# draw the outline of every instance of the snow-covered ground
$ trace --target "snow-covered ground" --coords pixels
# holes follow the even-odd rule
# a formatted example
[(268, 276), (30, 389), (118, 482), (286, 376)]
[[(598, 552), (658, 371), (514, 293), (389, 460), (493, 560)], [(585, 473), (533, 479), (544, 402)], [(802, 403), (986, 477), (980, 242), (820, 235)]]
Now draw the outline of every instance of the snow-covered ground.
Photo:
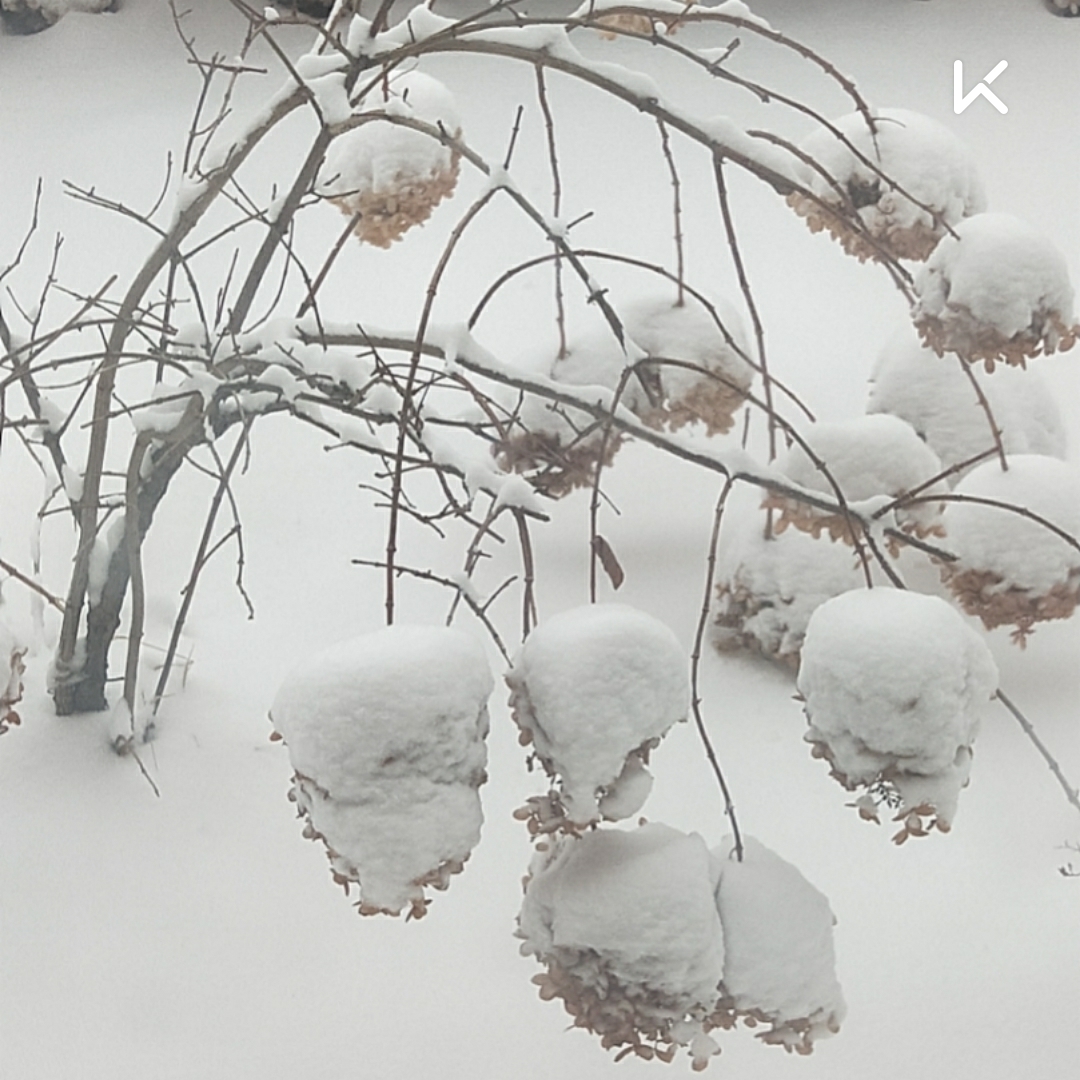
[[(4, 582), (5, 617), (32, 643), (21, 724), (0, 739), (0, 1072), (6, 1080), (244, 1080), (451, 1077), (659, 1075), (666, 1066), (632, 1060), (617, 1065), (529, 981), (540, 968), (512, 936), (531, 845), (513, 810), (543, 785), (527, 773), (501, 685), (493, 697), (483, 840), (422, 921), (358, 918), (286, 799), (292, 769), (266, 717), (286, 671), (322, 647), (380, 626), (381, 575), (350, 560), (381, 557), (384, 530), (357, 457), (280, 415), (256, 424), (250, 468), (234, 484), (245, 529), (245, 582), (257, 613), (250, 622), (226, 552), (208, 567), (191, 614), (188, 684), (162, 707), (155, 737), (139, 754), (162, 795), (157, 798), (133, 762), (110, 752), (105, 717), (55, 718), (44, 679), (57, 628), (50, 611), (36, 640), (30, 600), (15, 581)], [(841, 1032), (805, 1059), (759, 1043), (746, 1031), (721, 1033), (722, 1055), (709, 1070), (742, 1080), (1067, 1078), (1075, 1073), (1080, 995), (1080, 883), (1058, 875), (1080, 823), (1033, 747), (1003, 708), (987, 708), (952, 832), (893, 846), (887, 828), (863, 822), (802, 740), (806, 724), (789, 676), (761, 662), (709, 652), (702, 669), (704, 709), (746, 831), (801, 870), (835, 912), (837, 971), (848, 1010)], [(70, 15), (39, 37), (0, 37), (0, 266), (17, 250), (31, 211), (35, 178), (43, 176), (42, 230), (13, 286), (28, 304), (61, 232), (60, 278), (85, 291), (135, 270), (151, 241), (137, 226), (65, 196), (62, 179), (136, 207), (153, 204), (184, 136), (198, 85), (162, 0), (127, 0), (116, 15)], [(1073, 104), (1080, 96), (1080, 21), (1052, 18), (1036, 0), (756, 0), (753, 9), (848, 72), (875, 106), (915, 108), (952, 128), (970, 145), (992, 209), (1020, 217), (1053, 240), (1080, 282), (1079, 146)], [(861, 414), (874, 361), (906, 312), (884, 271), (854, 262), (750, 179), (731, 175), (732, 200), (774, 367), (828, 421)], [(698, 616), (717, 480), (632, 443), (621, 450), (606, 486), (620, 513), (602, 525), (627, 574), (617, 598), (662, 620), (688, 649)], [(595, 210), (574, 239), (671, 261), (667, 176), (651, 122), (551, 78), (567, 195), (564, 219)], [(1000, 629), (987, 636), (1006, 687), (1074, 780), (1080, 774), (1078, 633), (1076, 622), (1042, 625), (1021, 653)], [(470, 143), (500, 160), (519, 102), (528, 109), (514, 171), (540, 202), (551, 194), (532, 74), (492, 60), (447, 56), (428, 69), (452, 86)], [(447, 209), (389, 251), (355, 247), (341, 262), (323, 302), (339, 317), (408, 325), (454, 217)], [(721, 801), (690, 725), (676, 725), (649, 761), (656, 782), (643, 814), (718, 846), (727, 830)], [(164, 644), (198, 533), (210, 482), (192, 471), (180, 473), (146, 544), (150, 644)], [(578, 492), (554, 507), (552, 524), (535, 529), (541, 618), (587, 600), (588, 495)], [(507, 206), (495, 205), (440, 296), (440, 315), (459, 319), (504, 264), (545, 247)], [(478, 325), (489, 348), (534, 358), (552, 354), (546, 280), (524, 276)], [(684, 168), (686, 207), (704, 207), (687, 242), (688, 278), (735, 295), (707, 159)], [(25, 567), (42, 480), (7, 441), (0, 457), (0, 556)], [(1080, 460), (1077, 353), (1035, 360), (1064, 412), (1072, 462)], [(207, 51), (233, 49), (242, 24), (223, 0), (192, 0), (191, 27)], [(968, 89), (1002, 58), (1010, 65), (994, 86), (1011, 109), (1004, 117), (983, 101), (952, 114), (953, 60), (963, 59)], [(822, 84), (792, 57), (782, 61), (747, 42), (744, 70), (812, 95)], [(459, 570), (460, 547), (410, 527), (402, 545), (410, 564)], [(399, 601), (403, 620), (441, 622), (450, 598), (434, 584), (403, 582)], [(43, 528), (44, 579), (62, 592), (73, 536), (60, 515)], [(342, 219), (318, 206), (306, 224), (312, 252), (334, 241)], [(272, 55), (258, 55), (275, 73), (247, 85), (236, 109), (252, 108), (282, 81)], [(509, 554), (486, 567), (477, 587), (492, 589), (515, 564)], [(757, 104), (726, 95), (711, 109), (748, 120)], [(595, 55), (633, 63), (635, 46), (594, 42)], [(465, 174), (456, 205), (465, 206), (482, 182)], [(776, 122), (800, 139), (811, 125), (790, 115)], [(835, 116), (849, 109), (836, 89), (820, 106)], [(634, 299), (634, 281), (612, 272), (613, 290)], [(517, 617), (510, 599), (499, 610), (512, 636)]]

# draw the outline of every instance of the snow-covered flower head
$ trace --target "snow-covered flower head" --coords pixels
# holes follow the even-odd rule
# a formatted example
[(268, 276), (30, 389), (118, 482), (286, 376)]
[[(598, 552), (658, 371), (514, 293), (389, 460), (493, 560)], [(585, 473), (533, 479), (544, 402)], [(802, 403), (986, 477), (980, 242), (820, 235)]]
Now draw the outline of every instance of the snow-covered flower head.
[(544, 999), (560, 998), (577, 1025), (598, 1034), (604, 1048), (670, 1062), (679, 1044), (687, 1045), (698, 1069), (720, 1049), (705, 1031), (705, 1020), (717, 1004), (724, 963), (724, 941), (715, 899), (715, 862), (698, 834), (685, 834), (661, 824), (648, 824), (629, 832), (611, 829), (554, 839), (533, 861), (518, 922), (522, 954), (535, 956), (548, 970), (534, 979)]
[(855, 803), (863, 817), (877, 818), (875, 794), (899, 812), (895, 819), (904, 822), (896, 841), (926, 832), (922, 818), (931, 818), (941, 831), (950, 829), (960, 790), (967, 782), (980, 710), (997, 689), (997, 668), (985, 642), (945, 600), (904, 590), (876, 588), (851, 591), (823, 603), (811, 617), (803, 646), (798, 682), (810, 728), (805, 737), (813, 745), (815, 755), (829, 760), (833, 774), (847, 789), (868, 788), (868, 796)]
[(622, 604), (595, 604), (572, 609), (547, 620), (530, 633), (506, 679), (511, 689), (510, 703), (524, 742), (531, 745), (548, 774), (558, 782), (554, 806), (546, 802), (530, 820), (534, 830), (560, 827), (579, 828), (604, 818), (619, 820), (636, 813), (648, 794), (652, 779), (644, 768), (649, 752), (673, 724), (686, 718), (690, 702), (686, 657), (672, 631), (647, 613)]
[[(1014, 455), (1007, 458), (1007, 472), (997, 460), (988, 461), (971, 472), (956, 488), (957, 501), (948, 504), (944, 513), (950, 548), (957, 561), (941, 564), (942, 577), (966, 611), (979, 617), (988, 629), (1004, 625), (1017, 627), (1012, 638), (1022, 645), (1036, 622), (1071, 617), (1080, 599), (1080, 476), (1075, 467), (1058, 459), (1039, 455)], [(1042, 523), (1050, 522), (1060, 533)]]
[[(782, 462), (781, 471), (796, 484), (835, 502), (837, 487), (848, 505), (886, 495), (893, 500), (917, 489), (922, 497), (943, 493), (948, 487), (941, 481), (925, 486), (942, 471), (938, 457), (907, 422), (889, 414), (873, 414), (842, 421), (816, 423), (807, 428), (804, 437), (808, 449), (799, 443), (793, 444)], [(788, 495), (768, 494), (763, 504), (780, 511), (776, 526), (780, 532), (790, 524), (817, 537), (824, 531), (832, 538), (852, 542), (853, 527), (845, 514), (821, 510)], [(921, 502), (908, 508), (902, 506), (894, 512), (898, 526), (924, 536), (939, 533), (940, 507), (934, 502)], [(823, 463), (828, 475), (819, 467), (815, 458)]]
[[(925, 260), (949, 227), (985, 209), (985, 195), (969, 151), (949, 129), (928, 117), (906, 109), (874, 109), (869, 124), (865, 115), (858, 111), (841, 117), (832, 123), (839, 135), (825, 127), (815, 132), (799, 147), (819, 168), (800, 162), (800, 179), (816, 200), (795, 192), (788, 201), (815, 231), (827, 229), (860, 261), (878, 257), (879, 250), (898, 258)], [(852, 217), (861, 222), (865, 233), (852, 226)]]
[(335, 880), (347, 889), (351, 881), (360, 884), (359, 912), (422, 915), (427, 903), (423, 887), (445, 888), (451, 874), (459, 872), (479, 838), (482, 815), (477, 790), (486, 778), (487, 701), (494, 684), (483, 649), (466, 633), (447, 627), (394, 626), (331, 647), (300, 666), (284, 681), (270, 713), (277, 735), (285, 740), (295, 774), (291, 797), (308, 821), (305, 835), (325, 842)]
[(998, 361), (1023, 367), (1028, 358), (1072, 348), (1080, 331), (1073, 321), (1073, 291), (1064, 257), (1047, 238), (1018, 218), (1005, 214), (984, 212), (957, 225), (955, 235), (944, 238), (915, 279), (915, 290), (918, 300), (913, 311), (914, 324), (925, 342), (939, 355), (952, 351), (971, 364), (981, 360), (991, 372)]
[(633, 342), (654, 362), (647, 367), (653, 381), (656, 404), (642, 413), (647, 423), (676, 430), (692, 422), (703, 422), (709, 435), (727, 432), (753, 381), (754, 370), (747, 360), (749, 345), (738, 313), (724, 301), (714, 304), (719, 321), (696, 301), (688, 298), (682, 305), (663, 298), (640, 301), (626, 310), (626, 329)]
[(755, 514), (732, 540), (730, 532), (721, 550), (718, 566), (713, 642), (721, 652), (747, 648), (797, 669), (804, 634), (811, 614), (823, 601), (864, 584), (865, 578), (850, 548), (815, 539), (801, 530), (792, 529), (766, 537), (761, 517)]
[(360, 215), (354, 232), (363, 240), (385, 249), (411, 227), (425, 222), (437, 204), (454, 192), (459, 172), (459, 154), (432, 135), (380, 119), (379, 115), (423, 121), (451, 138), (460, 135), (461, 123), (452, 95), (442, 83), (419, 70), (392, 75), (371, 91), (361, 104), (361, 110), (373, 117), (333, 139), (319, 175), (318, 192), (336, 203), (346, 215)]
[[(888, 413), (908, 422), (939, 457), (943, 468), (950, 468), (994, 448), (994, 438), (986, 412), (959, 361), (939, 358), (932, 350), (920, 344), (909, 326), (886, 345), (872, 374), (867, 413)], [(1053, 393), (1037, 371), (1006, 367), (979, 381), (1007, 453), (1035, 453), (1064, 458), (1067, 447), (1062, 419)]]
[(836, 977), (833, 938), (834, 917), (827, 898), (805, 879), (799, 870), (752, 837), (744, 837), (741, 861), (736, 855), (734, 841), (730, 836), (714, 853), (720, 868), (716, 897), (724, 938), (723, 1006), (735, 1017), (771, 1026), (757, 1036), (764, 1041), (804, 1055), (812, 1052), (815, 1040), (837, 1034), (847, 1009)]

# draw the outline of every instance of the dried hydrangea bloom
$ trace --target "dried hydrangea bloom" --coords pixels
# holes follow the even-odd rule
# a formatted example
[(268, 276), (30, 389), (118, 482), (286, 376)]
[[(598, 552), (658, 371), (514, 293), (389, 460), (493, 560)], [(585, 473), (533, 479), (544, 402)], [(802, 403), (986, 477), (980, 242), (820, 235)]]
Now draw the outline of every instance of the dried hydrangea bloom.
[[(908, 424), (893, 415), (874, 414), (837, 422), (812, 424), (804, 438), (813, 453), (824, 464), (847, 504), (883, 497), (895, 500), (912, 491), (924, 499), (948, 491), (944, 481), (926, 484), (943, 470), (936, 455)], [(768, 493), (762, 504), (779, 512), (775, 526), (779, 533), (791, 525), (818, 538), (823, 532), (833, 539), (853, 543), (853, 530), (859, 530), (844, 513), (823, 510), (786, 494)], [(780, 469), (791, 481), (832, 501), (837, 501), (834, 487), (803, 446), (794, 443), (784, 459)], [(897, 507), (893, 512), (897, 527), (923, 537), (941, 534), (939, 503), (932, 501)]]
[(422, 916), (426, 909), (425, 887), (446, 888), (450, 875), (459, 872), (479, 838), (482, 817), (478, 789), (486, 778), (487, 701), (494, 684), (483, 650), (470, 636), (452, 628), (393, 626), (329, 648), (294, 671), (280, 688), (271, 711), (276, 736), (285, 740), (295, 773), (290, 797), (306, 820), (305, 835), (325, 843), (334, 879), (348, 891), (350, 883), (359, 884), (359, 913)]
[(643, 301), (629, 307), (626, 314), (626, 331), (650, 362), (643, 366), (652, 383), (652, 402), (641, 408), (643, 419), (652, 426), (677, 430), (690, 423), (703, 422), (709, 435), (728, 432), (734, 424), (734, 414), (743, 404), (754, 377), (754, 369), (746, 359), (749, 347), (741, 322), (736, 311), (724, 302), (715, 304), (722, 328), (707, 310), (692, 298), (680, 305), (665, 298)]
[[(988, 402), (1006, 453), (1033, 453), (1065, 458), (1066, 440), (1062, 417), (1052, 390), (1037, 371), (1006, 367), (980, 379), (976, 368), (967, 373), (954, 357), (941, 358), (920, 343), (910, 325), (895, 336), (883, 350), (872, 374), (867, 413), (889, 413), (909, 423), (938, 456), (943, 468), (951, 468), (995, 448), (995, 442), (988, 418), (968, 375), (976, 377)], [(952, 474), (951, 483), (958, 481), (960, 474)]]
[(823, 601), (864, 584), (865, 579), (857, 558), (849, 548), (817, 540), (797, 529), (766, 537), (762, 521), (755, 515), (738, 536), (725, 542), (719, 556), (712, 641), (720, 651), (752, 650), (797, 671), (802, 643), (811, 614)]
[(716, 897), (724, 938), (723, 1008), (749, 1026), (770, 1025), (757, 1036), (763, 1041), (803, 1055), (811, 1053), (817, 1040), (838, 1033), (847, 1009), (836, 977), (833, 932), (835, 920), (827, 898), (805, 879), (799, 870), (752, 837), (745, 837), (741, 860), (737, 859), (732, 837), (713, 853), (721, 868)]
[(701, 1070), (720, 1049), (706, 1031), (718, 999), (724, 961), (724, 941), (715, 899), (716, 865), (700, 835), (682, 833), (661, 824), (647, 824), (631, 832), (600, 830), (583, 836), (554, 838), (533, 860), (518, 923), (522, 954), (535, 956), (548, 970), (534, 979), (544, 1000), (561, 999), (574, 1024), (598, 1035), (604, 1048), (617, 1050), (617, 1059), (631, 1054), (670, 1062), (680, 1046), (687, 1046), (695, 1069)]
[[(1015, 455), (1007, 458), (1009, 468), (1005, 472), (996, 460), (982, 464), (955, 488), (957, 497), (1007, 504), (1027, 512), (1018, 513), (982, 502), (949, 502), (944, 513), (950, 549), (957, 557), (955, 562), (941, 564), (941, 576), (965, 611), (980, 618), (988, 630), (1000, 626), (1015, 626), (1012, 639), (1022, 646), (1037, 622), (1072, 617), (1080, 597), (1080, 552), (1075, 545), (1080, 532), (1080, 477), (1074, 467), (1058, 459), (1039, 455)], [(1063, 532), (1064, 536), (1031, 517), (1032, 513)]]
[(939, 355), (952, 351), (971, 364), (982, 361), (990, 372), (998, 361), (1023, 367), (1029, 358), (1072, 348), (1080, 330), (1073, 320), (1073, 292), (1064, 258), (1051, 242), (1031, 227), (1011, 215), (986, 212), (958, 224), (954, 235), (944, 238), (914, 282), (918, 300), (913, 311), (914, 324), (925, 343)]
[(649, 754), (673, 723), (686, 718), (689, 705), (688, 662), (673, 632), (650, 615), (622, 604), (596, 604), (568, 610), (545, 621), (530, 634), (507, 676), (512, 711), (524, 745), (529, 745), (556, 787), (545, 797), (532, 801), (521, 813), (534, 834), (563, 829), (574, 832), (605, 817), (613, 821), (637, 813), (652, 784), (645, 767)]
[[(620, 432), (584, 410), (533, 395), (526, 395), (509, 427), (508, 436), (495, 444), (494, 451), (503, 470), (525, 474), (536, 489), (552, 497), (562, 497), (577, 488), (592, 486), (598, 466), (609, 466), (625, 438)], [(617, 395), (618, 403), (639, 414), (649, 406), (641, 380), (627, 369), (626, 355), (607, 329), (602, 333), (587, 335), (572, 342), (566, 354), (556, 359), (549, 368), (550, 379), (592, 399), (605, 409), (610, 409)]]
[[(460, 155), (436, 137), (374, 117), (333, 139), (320, 172), (318, 192), (332, 201), (348, 216), (360, 215), (354, 231), (361, 240), (386, 249), (410, 228), (426, 221), (439, 203), (454, 192), (459, 173)], [(362, 102), (363, 111), (423, 121), (451, 137), (460, 137), (461, 123), (450, 91), (435, 79), (417, 70), (389, 77)]]
[(872, 112), (873, 131), (862, 112), (847, 114), (832, 123), (843, 139), (825, 127), (804, 140), (800, 149), (824, 171), (801, 162), (799, 178), (814, 198), (795, 191), (787, 201), (805, 219), (813, 233), (826, 229), (841, 243), (845, 251), (862, 261), (879, 258), (881, 253), (902, 259), (925, 260), (950, 227), (985, 208), (985, 194), (968, 150), (949, 129), (926, 116), (904, 109), (882, 109)]
[(0, 735), (22, 722), (14, 707), (22, 698), (23, 689), (22, 676), (25, 671), (24, 658), (27, 650), (25, 646), (21, 645), (3, 620), (0, 620)]
[(809, 725), (805, 738), (812, 744), (814, 756), (828, 760), (832, 775), (849, 791), (866, 790), (854, 804), (863, 818), (876, 821), (882, 804), (892, 808), (901, 827), (893, 839), (900, 844), (913, 835), (924, 835), (932, 825), (944, 832), (950, 830), (961, 788), (967, 784), (980, 710), (996, 691), (998, 672), (987, 645), (949, 604), (940, 598), (889, 588), (854, 590), (823, 603), (811, 617), (803, 647), (798, 683)]

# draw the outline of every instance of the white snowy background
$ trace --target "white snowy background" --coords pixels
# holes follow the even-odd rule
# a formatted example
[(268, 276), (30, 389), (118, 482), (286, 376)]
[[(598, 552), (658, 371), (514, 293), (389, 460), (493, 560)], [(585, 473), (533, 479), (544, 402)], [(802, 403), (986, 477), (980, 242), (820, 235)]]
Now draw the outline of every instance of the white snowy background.
[[(540, 1003), (513, 934), (530, 844), (510, 812), (542, 784), (526, 774), (501, 686), (494, 695), (483, 839), (470, 862), (421, 922), (360, 918), (331, 881), (322, 850), (303, 840), (290, 803), (288, 754), (269, 740), (268, 710), (284, 673), (313, 650), (380, 625), (381, 575), (349, 563), (381, 554), (383, 520), (362, 490), (365, 462), (281, 416), (256, 424), (251, 468), (234, 484), (247, 535), (246, 583), (258, 616), (249, 622), (224, 552), (205, 574), (191, 618), (192, 669), (183, 693), (167, 700), (143, 757), (162, 794), (157, 799), (133, 763), (111, 753), (102, 717), (54, 718), (43, 680), (57, 626), (50, 621), (30, 656), (23, 724), (0, 742), (0, 1073), (8, 1080), (332, 1080), (421, 1076), (546, 1078), (664, 1075), (659, 1063), (612, 1063), (590, 1035), (570, 1031), (558, 1003)], [(806, 726), (789, 677), (757, 661), (707, 655), (702, 672), (706, 717), (731, 780), (742, 827), (803, 871), (836, 912), (837, 971), (850, 1010), (841, 1033), (804, 1059), (758, 1044), (747, 1031), (726, 1033), (711, 1073), (748, 1080), (874, 1077), (883, 1080), (1074, 1076), (1080, 1056), (1080, 885), (1057, 874), (1080, 825), (1040, 758), (1004, 709), (988, 709), (952, 833), (892, 847), (887, 829), (861, 822), (801, 738)], [(1036, 0), (757, 0), (755, 11), (832, 59), (875, 105), (912, 107), (947, 124), (972, 146), (993, 209), (1017, 215), (1054, 239), (1080, 282), (1079, 141), (1080, 23), (1051, 17)], [(41, 234), (15, 284), (41, 281), (53, 232), (62, 232), (61, 278), (85, 290), (136, 267), (151, 242), (136, 226), (67, 199), (64, 178), (135, 206), (151, 205), (162, 185), (167, 151), (180, 149), (198, 86), (161, 0), (127, 0), (117, 15), (72, 15), (36, 38), (0, 37), (0, 262), (9, 260), (27, 227), (37, 176), (45, 178)], [(830, 421), (861, 414), (873, 361), (906, 312), (884, 273), (846, 257), (749, 178), (731, 178), (739, 228), (775, 368)], [(606, 479), (620, 513), (602, 526), (628, 573), (618, 597), (662, 619), (688, 648), (699, 607), (716, 480), (629, 445)], [(597, 211), (574, 239), (666, 261), (671, 247), (667, 180), (651, 123), (552, 78), (569, 216)], [(988, 636), (1006, 686), (1074, 779), (1079, 772), (1080, 636), (1074, 623), (1041, 625), (1022, 654), (1001, 630)], [(519, 101), (530, 111), (515, 168), (540, 200), (550, 192), (530, 72), (475, 58), (442, 58), (428, 69), (452, 86), (471, 143), (500, 158)], [(407, 326), (454, 216), (445, 206), (429, 226), (388, 252), (357, 247), (340, 266), (323, 303)], [(720, 799), (689, 725), (679, 725), (652, 758), (656, 783), (644, 814), (718, 844), (726, 831)], [(209, 482), (187, 470), (163, 504), (144, 551), (160, 643), (187, 571)], [(587, 495), (568, 497), (536, 536), (542, 618), (586, 599)], [(544, 244), (504, 206), (478, 231), (440, 302), (445, 317), (460, 317), (502, 265)], [(527, 313), (548, 304), (548, 280), (529, 276), (479, 324), (484, 343), (505, 353), (542, 353), (551, 325)], [(732, 288), (706, 160), (686, 173), (686, 205), (703, 208), (688, 239), (689, 274), (713, 290)], [(24, 566), (41, 479), (6, 446), (0, 472), (0, 554)], [(952, 62), (961, 58), (971, 84), (1004, 57), (1010, 66), (994, 87), (1011, 107), (1006, 117), (979, 101), (958, 118), (952, 114)], [(223, 0), (191, 0), (191, 26), (205, 51), (233, 49), (241, 24)], [(1073, 462), (1080, 446), (1076, 354), (1037, 360), (1067, 418)], [(435, 586), (402, 585), (401, 618), (437, 623), (449, 601)], [(403, 547), (409, 563), (457, 569), (459, 550), (412, 529)], [(44, 529), (45, 578), (61, 589), (73, 537), (59, 518)], [(748, 52), (748, 69), (817, 93), (803, 66)], [(332, 241), (342, 219), (318, 207), (307, 222), (312, 252)], [(7, 582), (5, 616), (23, 635), (33, 635), (26, 595)], [(252, 106), (282, 81), (279, 70), (248, 85), (238, 107)], [(633, 63), (633, 46), (594, 42), (600, 55)], [(749, 104), (732, 94), (719, 106), (738, 120)], [(283, 132), (281, 177), (288, 175), (290, 132)], [(807, 134), (806, 122), (786, 118), (792, 137)], [(456, 206), (480, 185), (465, 176)], [(509, 558), (481, 583), (494, 587)], [(847, 110), (837, 91), (826, 111)]]

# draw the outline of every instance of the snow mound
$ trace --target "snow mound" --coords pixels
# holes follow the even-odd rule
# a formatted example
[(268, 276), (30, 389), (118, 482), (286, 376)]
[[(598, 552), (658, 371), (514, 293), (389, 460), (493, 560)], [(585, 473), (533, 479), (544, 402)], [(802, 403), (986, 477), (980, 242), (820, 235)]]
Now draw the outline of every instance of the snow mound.
[(487, 701), (494, 684), (483, 650), (470, 636), (453, 628), (393, 626), (331, 647), (299, 667), (283, 682), (270, 711), (277, 735), (285, 740), (295, 774), (291, 797), (308, 821), (305, 834), (325, 842), (335, 880), (347, 889), (350, 881), (360, 884), (360, 914), (400, 914), (407, 906), (413, 918), (425, 914), (424, 885), (445, 888), (451, 874), (459, 871), (478, 840), (482, 819), (478, 788), (486, 780)]
[[(867, 413), (888, 413), (908, 422), (937, 454), (944, 468), (950, 468), (995, 447), (989, 422), (970, 381), (958, 362), (944, 361), (930, 349), (921, 345), (909, 329), (895, 336), (883, 350), (872, 375)], [(1061, 414), (1051, 390), (1037, 371), (1024, 371), (1006, 367), (980, 382), (1008, 454), (1034, 453), (1064, 458), (1066, 451), (1066, 440)]]
[(599, 830), (580, 837), (560, 836), (534, 858), (517, 926), (523, 955), (534, 955), (548, 970), (534, 979), (544, 1000), (560, 998), (576, 1024), (598, 1034), (605, 1049), (621, 1049), (619, 1057), (631, 1054), (670, 1062), (679, 1044), (688, 1045), (696, 1068), (702, 1068), (719, 1049), (705, 1031), (706, 1019), (717, 1003), (724, 964), (724, 941), (715, 899), (715, 863), (700, 835), (684, 834), (662, 824), (647, 824), (633, 831)]
[(1022, 645), (1036, 622), (1071, 617), (1080, 597), (1080, 552), (1075, 544), (1080, 532), (1080, 475), (1073, 465), (1042, 455), (1016, 455), (1008, 457), (1008, 472), (994, 459), (978, 467), (955, 489), (958, 499), (990, 500), (1025, 509), (1071, 536), (1072, 542), (1028, 516), (981, 502), (949, 502), (944, 513), (950, 548), (958, 560), (941, 566), (942, 577), (967, 613), (978, 616), (989, 630), (1002, 625), (1016, 626), (1012, 639)]
[(335, 203), (348, 216), (360, 215), (354, 231), (361, 240), (386, 249), (410, 228), (427, 220), (439, 202), (453, 194), (459, 171), (459, 154), (430, 135), (379, 118), (396, 117), (424, 122), (455, 138), (461, 134), (461, 124), (455, 101), (446, 86), (420, 71), (408, 71), (381, 82), (363, 103), (365, 122), (336, 137), (330, 145), (317, 182), (317, 192)]
[(21, 724), (21, 718), (13, 707), (21, 700), (23, 689), (22, 676), (25, 671), (24, 657), (28, 649), (19, 642), (4, 620), (0, 618), (0, 735), (4, 734), (13, 726)]
[(940, 355), (952, 351), (968, 362), (982, 361), (990, 372), (999, 361), (1023, 367), (1029, 357), (1071, 349), (1080, 330), (1073, 322), (1073, 294), (1064, 257), (1047, 238), (1012, 215), (983, 213), (958, 224), (954, 236), (945, 237), (915, 279), (916, 304), (913, 313), (914, 324), (927, 345)]
[(766, 537), (762, 519), (755, 517), (721, 549), (717, 572), (716, 602), (712, 641), (721, 652), (747, 648), (797, 669), (802, 644), (811, 614), (823, 601), (864, 584), (865, 579), (857, 561), (848, 547), (822, 542), (796, 529)]
[(998, 672), (987, 645), (945, 600), (902, 590), (876, 588), (850, 591), (821, 605), (811, 617), (803, 647), (798, 683), (809, 724), (806, 740), (813, 744), (814, 755), (829, 760), (833, 774), (849, 791), (864, 786), (869, 792), (855, 804), (863, 817), (875, 820), (882, 801), (898, 811), (895, 820), (904, 822), (895, 841), (925, 833), (924, 817), (944, 832), (951, 827), (960, 790), (967, 782), (980, 707), (996, 692)]
[(0, 0), (0, 19), (7, 31), (16, 34), (33, 34), (48, 28), (69, 12), (98, 13), (116, 8), (117, 0)]
[[(844, 115), (832, 123), (842, 138), (826, 127), (811, 134), (799, 147), (821, 169), (800, 161), (800, 179), (815, 199), (796, 191), (787, 200), (815, 232), (826, 229), (840, 241), (845, 251), (862, 261), (879, 257), (882, 252), (897, 258), (926, 260), (949, 227), (985, 209), (985, 194), (968, 149), (948, 128), (925, 116), (905, 109), (884, 108), (872, 111), (874, 132), (861, 112)], [(857, 229), (852, 222), (859, 221), (864, 229)]]
[(686, 718), (689, 704), (687, 661), (671, 629), (646, 613), (621, 604), (595, 604), (572, 609), (546, 620), (529, 635), (506, 678), (511, 691), (510, 704), (524, 744), (531, 744), (549, 776), (559, 785), (544, 799), (530, 801), (530, 808), (518, 814), (528, 820), (532, 832), (548, 832), (563, 827), (573, 831), (605, 816), (616, 820), (636, 813), (648, 792), (648, 782), (641, 776), (649, 754), (673, 723)]
[[(908, 423), (892, 415), (874, 414), (843, 421), (817, 423), (808, 428), (803, 438), (815, 457), (821, 459), (847, 504), (885, 496), (893, 500), (917, 489), (922, 498), (948, 491), (943, 480), (924, 486), (942, 471), (939, 459)], [(762, 504), (780, 512), (775, 526), (780, 533), (790, 525), (818, 537), (825, 530), (833, 540), (852, 542), (853, 526), (845, 515), (816, 508), (789, 496), (769, 493)], [(781, 471), (795, 483), (836, 502), (835, 489), (804, 447), (796, 443), (791, 447), (781, 465)], [(940, 535), (940, 508), (936, 502), (921, 502), (909, 507), (899, 506), (892, 512), (897, 526), (922, 536)]]
[(809, 1055), (816, 1040), (837, 1033), (846, 1011), (841, 989), (836, 977), (833, 938), (834, 917), (827, 898), (805, 879), (799, 870), (752, 837), (744, 837), (742, 861), (735, 858), (734, 841), (729, 837), (714, 853), (721, 867), (716, 899), (724, 936), (724, 990), (726, 1003), (734, 1015), (770, 1025), (770, 1029), (757, 1035), (762, 1041)]
[(652, 426), (676, 430), (692, 422), (703, 422), (709, 435), (728, 432), (734, 423), (734, 414), (745, 400), (745, 393), (753, 382), (754, 370), (744, 357), (750, 348), (737, 312), (725, 302), (714, 303), (720, 325), (704, 307), (692, 300), (679, 306), (667, 299), (649, 299), (631, 306), (626, 312), (626, 328), (631, 339), (653, 362), (647, 368), (654, 382), (657, 405), (643, 415)]

